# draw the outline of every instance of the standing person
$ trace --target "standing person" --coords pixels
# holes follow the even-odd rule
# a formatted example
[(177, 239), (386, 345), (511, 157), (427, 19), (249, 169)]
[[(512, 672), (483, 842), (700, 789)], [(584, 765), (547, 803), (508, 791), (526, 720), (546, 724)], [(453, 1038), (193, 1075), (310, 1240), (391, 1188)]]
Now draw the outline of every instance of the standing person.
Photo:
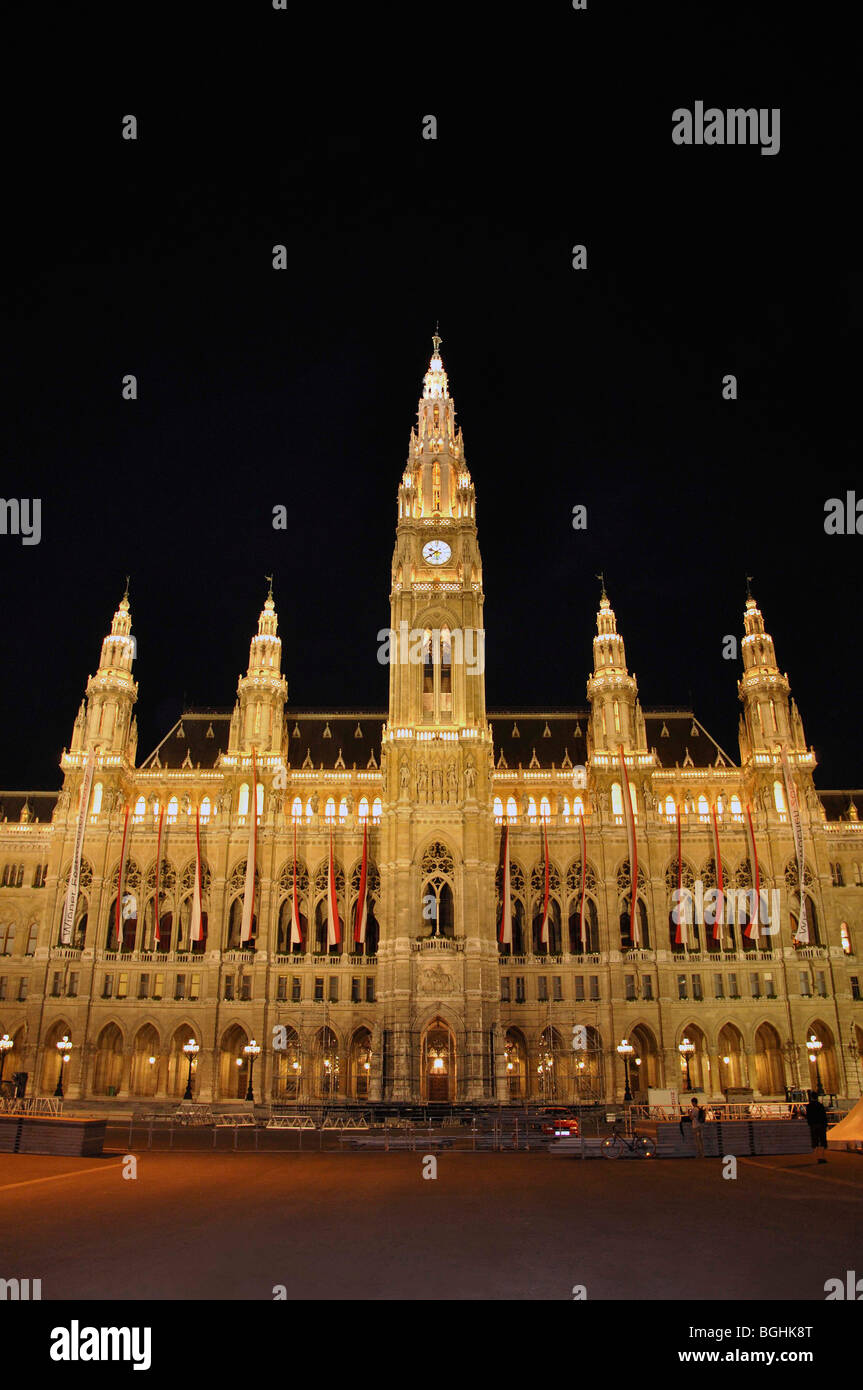
[[(808, 1103), (805, 1109), (805, 1117), (810, 1130), (811, 1141), (813, 1150), (820, 1148), (827, 1149), (827, 1132), (828, 1118), (826, 1109), (819, 1100), (815, 1091), (808, 1090)], [(818, 1163), (826, 1163), (826, 1157), (818, 1157)]]
[(700, 1106), (697, 1098), (693, 1097), (691, 1101), (691, 1119), (693, 1136), (697, 1158), (704, 1158), (704, 1142), (703, 1131), (706, 1120), (706, 1114), (704, 1108)]

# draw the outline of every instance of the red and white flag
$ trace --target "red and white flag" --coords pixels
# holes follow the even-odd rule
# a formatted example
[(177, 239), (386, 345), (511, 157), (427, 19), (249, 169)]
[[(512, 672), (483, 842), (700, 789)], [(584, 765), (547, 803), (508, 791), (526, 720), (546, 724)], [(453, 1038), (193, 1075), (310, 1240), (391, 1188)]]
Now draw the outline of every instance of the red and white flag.
[(712, 826), (714, 846), (714, 856), (716, 871), (716, 891), (715, 914), (713, 929), (713, 939), (722, 942), (722, 926), (724, 914), (724, 883), (716, 808), (715, 803), (712, 809)]
[(125, 870), (129, 814), (129, 808), (128, 803), (125, 808), (120, 862), (119, 867), (116, 906), (115, 930), (117, 949), (122, 950), (122, 903), (123, 885)]
[(579, 812), (579, 817), (581, 840), (581, 888), (579, 912), (579, 926), (581, 947), (583, 952), (587, 949), (584, 912), (585, 900), (586, 878), (586, 839), (583, 813)]
[(165, 812), (164, 806), (160, 806), (157, 839), (155, 874), (154, 938), (155, 943), (159, 945), (161, 940), (160, 931), (160, 881), (162, 837)]
[(303, 941), (300, 920), (297, 887), (297, 861), (296, 838), (296, 821), (295, 819), (293, 830), (293, 889), (291, 913), (291, 922), (290, 945), (303, 945)]
[(547, 830), (544, 816), (543, 818), (544, 852), (544, 890), (543, 915), (540, 930), (540, 943), (547, 946), (549, 942), (549, 859), (548, 851)]
[(203, 941), (202, 885), (202, 874), (200, 840), (200, 809), (196, 806), (196, 867), (190, 926), (190, 940), (194, 942)]
[(86, 763), (82, 783), (69, 883), (64, 903), (60, 934), (61, 945), (71, 945), (79, 890), (83, 843), (90, 801), (95, 761), (95, 751), (91, 748)]
[(365, 944), (367, 917), (367, 820), (363, 821), (363, 849), (358, 896), (356, 906), (354, 933), (354, 942)]
[(257, 788), (256, 757), (254, 747), (252, 753), (252, 785), (249, 809), (249, 832), (244, 890), (243, 911), (240, 940), (241, 945), (252, 940), (254, 917), (257, 825), (257, 811), (258, 805)]
[(682, 808), (678, 804), (676, 808), (677, 830), (677, 897), (675, 945), (686, 945), (688, 941), (688, 927), (691, 910), (691, 898), (684, 899), (682, 880)]
[[(806, 899), (804, 890), (805, 874), (804, 844), (802, 824), (798, 796), (789, 761), (786, 747), (782, 745), (781, 755), (788, 807), (798, 866), (798, 882), (800, 889), (800, 909), (797, 929), (793, 938), (793, 946), (809, 946), (809, 929), (806, 914)], [(773, 924), (774, 931), (778, 928)]]
[(750, 805), (746, 805), (746, 825), (751, 873), (754, 890), (754, 902), (749, 921), (744, 930), (744, 935), (752, 940), (759, 940), (760, 885), (759, 868)]
[(640, 933), (637, 909), (637, 896), (638, 874), (637, 851), (633, 805), (623, 748), (622, 744), (619, 748), (619, 753), (623, 784), (624, 815), (628, 842), (631, 879), (630, 928), (630, 939), (633, 947), (640, 947)]
[(499, 928), (499, 940), (501, 944), (512, 946), (513, 942), (511, 892), (511, 882), (509, 848), (508, 840), (509, 836), (508, 822), (505, 829), (504, 850), (501, 918)]
[(336, 887), (336, 877), (334, 867), (333, 846), (331, 829), (330, 834), (327, 898), (328, 908), (328, 946), (341, 945), (341, 925), (338, 913), (338, 903)]

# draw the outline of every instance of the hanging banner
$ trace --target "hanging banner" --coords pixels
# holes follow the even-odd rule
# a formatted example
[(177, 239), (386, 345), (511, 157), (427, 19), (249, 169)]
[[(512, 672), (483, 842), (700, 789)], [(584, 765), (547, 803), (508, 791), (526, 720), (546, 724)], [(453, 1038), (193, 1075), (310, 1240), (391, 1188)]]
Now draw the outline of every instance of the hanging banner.
[(129, 807), (127, 803), (125, 809), (120, 861), (118, 875), (115, 928), (116, 940), (116, 948), (119, 952), (122, 948), (122, 904), (123, 884), (125, 871), (127, 834), (128, 836)]
[(202, 874), (200, 840), (200, 808), (196, 806), (196, 868), (192, 908), (190, 924), (190, 941), (196, 942), (203, 940), (202, 885)]
[(630, 913), (630, 939), (633, 949), (640, 946), (640, 933), (637, 909), (638, 865), (634, 814), (631, 790), (627, 772), (623, 746), (618, 747), (623, 783), (624, 818), (627, 832), (631, 878)]
[(543, 915), (540, 930), (540, 944), (549, 945), (549, 939), (549, 861), (547, 835), (547, 830), (544, 817), (543, 819), (544, 845), (545, 862), (544, 867), (544, 890)]
[(682, 881), (682, 806), (676, 805), (677, 831), (677, 888), (675, 945), (688, 945), (688, 928), (691, 911), (691, 897), (687, 896), (685, 902)]
[(72, 941), (79, 889), (83, 844), (89, 807), (95, 763), (95, 751), (91, 749), (86, 764), (83, 777), (70, 876), (61, 921), (60, 942), (64, 945), (70, 945)]
[(341, 925), (338, 912), (338, 905), (333, 852), (332, 830), (330, 830), (330, 837), (327, 898), (328, 904), (328, 926), (327, 933), (328, 946), (341, 946)]
[(293, 890), (291, 916), (291, 925), (290, 946), (303, 945), (303, 941), (300, 920), (297, 889), (297, 856), (296, 833), (296, 819), (294, 819), (293, 834)]
[(583, 953), (587, 949), (584, 914), (586, 882), (586, 839), (583, 813), (579, 812), (579, 817), (581, 841), (581, 887), (579, 913), (579, 926), (581, 947)]
[(724, 914), (724, 884), (716, 808), (715, 803), (712, 809), (712, 823), (714, 847), (714, 857), (716, 872), (716, 898), (714, 910), (713, 939), (722, 942), (722, 926)]
[(790, 817), (797, 860), (800, 907), (798, 926), (793, 938), (793, 945), (798, 946), (809, 946), (809, 931), (806, 913), (806, 901), (804, 888), (805, 880), (804, 875), (805, 867), (803, 829), (796, 786), (793, 779), (786, 748), (783, 744), (781, 752), (787, 803)]
[(162, 839), (165, 810), (164, 806), (159, 806), (159, 821), (158, 825), (155, 875), (154, 940), (157, 945), (161, 943), (160, 928), (160, 886), (161, 852)]
[(753, 889), (749, 895), (751, 906), (750, 919), (744, 930), (744, 935), (755, 942), (759, 939), (760, 891), (760, 880), (756, 846), (750, 804), (746, 805), (746, 824)]
[(502, 905), (498, 939), (500, 943), (512, 947), (513, 941), (511, 895), (511, 879), (509, 849), (509, 828), (508, 821), (505, 829), (502, 894)]
[(256, 753), (253, 747), (252, 754), (252, 785), (249, 810), (250, 821), (244, 889), (243, 910), (240, 940), (241, 946), (251, 940), (254, 915), (258, 798), (257, 793)]
[(367, 820), (363, 821), (363, 849), (360, 878), (355, 917), (354, 938), (356, 943), (365, 944), (365, 939), (367, 916)]

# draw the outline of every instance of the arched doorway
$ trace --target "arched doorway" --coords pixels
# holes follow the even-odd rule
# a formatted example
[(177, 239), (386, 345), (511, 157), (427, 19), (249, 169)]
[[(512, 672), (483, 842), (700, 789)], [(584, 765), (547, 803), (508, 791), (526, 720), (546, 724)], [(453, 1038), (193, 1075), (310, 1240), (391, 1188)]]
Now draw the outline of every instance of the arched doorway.
[(248, 1034), (240, 1024), (233, 1024), (224, 1032), (220, 1045), (219, 1076), (219, 1096), (223, 1099), (244, 1099), (247, 1091), (249, 1078), (248, 1073), (249, 1062), (243, 1051), (249, 1040)]
[(349, 1051), (349, 1095), (360, 1102), (368, 1099), (372, 1052), (371, 1047), (372, 1040), (369, 1028), (363, 1026), (356, 1029), (352, 1038)]
[[(189, 1076), (189, 1060), (183, 1049), (186, 1043), (193, 1040), (200, 1045), (201, 1039), (197, 1030), (190, 1024), (184, 1023), (175, 1030), (171, 1038), (168, 1061), (168, 1073), (166, 1091), (169, 1096), (180, 1097), (184, 1096)], [(191, 1071), (192, 1095), (197, 1096), (198, 1053), (192, 1062)]]
[(315, 1035), (312, 1060), (312, 1086), (314, 1096), (324, 1100), (333, 1099), (340, 1091), (340, 1061), (338, 1040), (333, 1030), (328, 1026), (323, 1026)]
[(755, 1055), (756, 1087), (762, 1095), (784, 1095), (786, 1083), (785, 1078), (785, 1067), (779, 1035), (772, 1024), (762, 1023), (757, 1030), (755, 1036)]
[(655, 1037), (650, 1027), (640, 1023), (631, 1031), (629, 1039), (635, 1050), (630, 1062), (630, 1079), (633, 1092), (645, 1091), (649, 1088), (660, 1087), (659, 1056)]
[(93, 1069), (92, 1093), (102, 1095), (117, 1095), (122, 1085), (123, 1061), (123, 1035), (118, 1025), (112, 1022), (106, 1025), (101, 1031), (98, 1037)]
[[(52, 1095), (57, 1085), (62, 1064), (56, 1044), (66, 1036), (74, 1042), (70, 1026), (64, 1021), (60, 1020), (51, 1026), (45, 1035), (42, 1045), (43, 1050), (40, 1074), (40, 1089), (44, 1095)], [(64, 1070), (64, 1088), (67, 1084), (69, 1064), (67, 1063)]]
[(601, 1036), (599, 1030), (591, 1025), (585, 1025), (584, 1048), (573, 1049), (572, 1066), (574, 1097), (579, 1103), (592, 1104), (601, 1101), (605, 1093)]
[(142, 1096), (154, 1096), (158, 1089), (161, 1066), (159, 1034), (153, 1025), (145, 1024), (138, 1030), (133, 1043), (130, 1082), (130, 1090), (133, 1095)]
[(523, 1034), (517, 1028), (509, 1028), (506, 1033), (504, 1049), (506, 1061), (507, 1097), (511, 1102), (525, 1099), (527, 1092), (526, 1082), (527, 1076), (527, 1048)]
[[(685, 1091), (706, 1091), (709, 1087), (709, 1063), (705, 1035), (697, 1024), (688, 1024), (678, 1039), (678, 1051), (680, 1058), (680, 1090)], [(679, 1048), (687, 1039), (692, 1046), (691, 1050), (681, 1053)]]
[(746, 1086), (745, 1053), (742, 1033), (733, 1023), (726, 1023), (720, 1031), (718, 1041), (719, 1073), (719, 1087), (725, 1093), (731, 1088), (741, 1088)]
[[(9, 1097), (14, 1096), (14, 1085), (13, 1078), (16, 1073), (24, 1070), (24, 1049), (25, 1031), (22, 1024), (17, 1030), (9, 1034), (13, 1046), (6, 1054), (3, 1069), (3, 1094)], [(0, 1038), (7, 1032), (4, 1026), (0, 1023)]]
[[(811, 1089), (818, 1090), (820, 1086), (824, 1093), (835, 1095), (839, 1090), (838, 1070), (833, 1032), (822, 1020), (816, 1020), (806, 1031), (806, 1042), (809, 1073), (809, 1085)], [(809, 1045), (809, 1039), (814, 1036), (821, 1045), (820, 1049)]]
[(454, 1034), (446, 1023), (438, 1018), (429, 1025), (422, 1036), (421, 1059), (422, 1099), (431, 1103), (448, 1103), (456, 1097), (456, 1051)]
[(272, 1089), (274, 1099), (297, 1100), (300, 1095), (303, 1071), (302, 1051), (299, 1035), (294, 1027), (286, 1026), (285, 1047), (274, 1050), (274, 1059)]
[(570, 1079), (568, 1063), (569, 1059), (564, 1048), (561, 1035), (558, 1029), (549, 1025), (541, 1032), (538, 1048), (536, 1072), (536, 1090), (539, 1097), (547, 1103), (565, 1102), (570, 1099), (569, 1093)]

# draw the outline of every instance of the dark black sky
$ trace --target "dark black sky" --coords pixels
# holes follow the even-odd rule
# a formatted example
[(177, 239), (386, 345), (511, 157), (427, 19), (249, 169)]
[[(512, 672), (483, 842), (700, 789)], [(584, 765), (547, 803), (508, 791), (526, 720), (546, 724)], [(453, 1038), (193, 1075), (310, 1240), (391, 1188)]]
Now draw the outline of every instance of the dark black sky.
[[(0, 683), (0, 786), (56, 787), (57, 762), (128, 572), (138, 644), (140, 755), (150, 751), (186, 702), (229, 707), (265, 591), (263, 574), (273, 572), (292, 705), (384, 707), (387, 672), (375, 662), (377, 629), (386, 625), (397, 491), (436, 318), (476, 491), (485, 577), (489, 706), (558, 706), (584, 703), (598, 588), (593, 574), (603, 568), (645, 706), (691, 703), (712, 734), (736, 756), (738, 664), (721, 660), (723, 634), (739, 633), (748, 572), (821, 763), (818, 785), (861, 785), (863, 760), (855, 745), (861, 665), (857, 592), (861, 538), (824, 536), (824, 499), (859, 485), (859, 238), (851, 212), (859, 162), (838, 76), (826, 101), (813, 84), (806, 34), (746, 5), (713, 18), (643, 5), (629, 16), (592, 2), (586, 15), (559, 5), (535, 18), (484, 11), (494, 35), (466, 34), (463, 9), (437, 9), (432, 27), (394, 9), (389, 30), (322, 12), (318, 34), (265, 7), (238, 8), (218, 33), (218, 62), (184, 35), (167, 64), (135, 56), (103, 66), (93, 51), (58, 80), (27, 56), (6, 120), (2, 495), (42, 498), (42, 544), (0, 535), (3, 679)], [(718, 106), (781, 107), (781, 152), (772, 158), (749, 148), (678, 148), (671, 143), (671, 111), (700, 99)], [(119, 136), (127, 111), (141, 122), (136, 144)], [(724, 373), (738, 375), (739, 400), (720, 399)], [(289, 271), (271, 269), (273, 244), (289, 247)], [(588, 271), (571, 269), (571, 246), (588, 245)], [(588, 533), (571, 530), (574, 504), (588, 506)], [(139, 401), (121, 400), (121, 378), (138, 376)], [(289, 507), (287, 533), (270, 525), (276, 503)], [(420, 138), (425, 114), (437, 114), (438, 140)]]

